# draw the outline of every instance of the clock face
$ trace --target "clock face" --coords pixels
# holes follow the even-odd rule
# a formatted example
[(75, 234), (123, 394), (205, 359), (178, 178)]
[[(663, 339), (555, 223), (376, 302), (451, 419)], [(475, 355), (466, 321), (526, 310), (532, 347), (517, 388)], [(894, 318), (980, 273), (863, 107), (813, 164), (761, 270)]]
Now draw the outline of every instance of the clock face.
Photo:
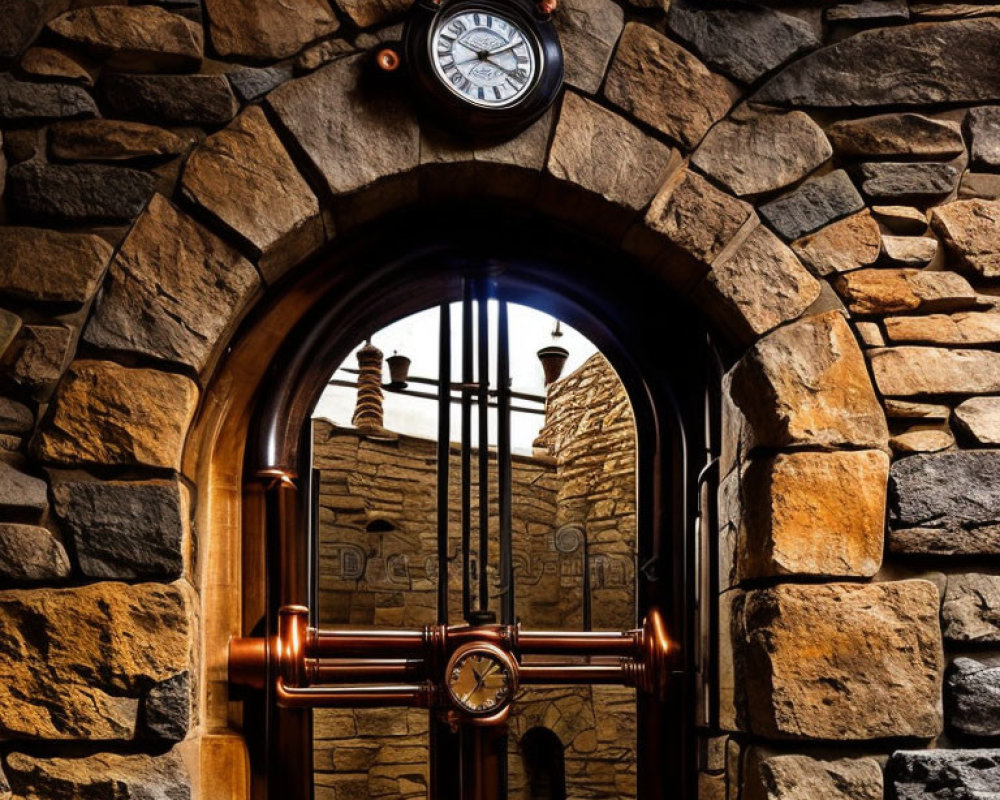
[(541, 57), (531, 33), (510, 17), (471, 6), (466, 6), (449, 13), (444, 13), (431, 30), (429, 43), (431, 60), (438, 79), (455, 95), (476, 106), (487, 108), (502, 108), (515, 105), (526, 96), (536, 82), (541, 66)]
[(474, 650), (454, 660), (447, 676), (448, 689), (455, 703), (466, 712), (478, 715), (487, 714), (498, 711), (511, 697), (514, 689), (514, 680), (509, 667), (501, 658), (489, 652)]

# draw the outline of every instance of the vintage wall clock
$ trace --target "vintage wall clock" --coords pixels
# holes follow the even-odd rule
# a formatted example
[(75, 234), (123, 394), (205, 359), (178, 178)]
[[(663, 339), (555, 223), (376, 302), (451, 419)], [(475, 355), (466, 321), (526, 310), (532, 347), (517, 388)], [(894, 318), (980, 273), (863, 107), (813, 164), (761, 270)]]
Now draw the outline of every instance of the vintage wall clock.
[(563, 56), (557, 33), (547, 10), (553, 3), (530, 0), (416, 0), (403, 32), (403, 61), (421, 101), (448, 126), (460, 132), (497, 137), (514, 135), (542, 115), (556, 99), (563, 82)]

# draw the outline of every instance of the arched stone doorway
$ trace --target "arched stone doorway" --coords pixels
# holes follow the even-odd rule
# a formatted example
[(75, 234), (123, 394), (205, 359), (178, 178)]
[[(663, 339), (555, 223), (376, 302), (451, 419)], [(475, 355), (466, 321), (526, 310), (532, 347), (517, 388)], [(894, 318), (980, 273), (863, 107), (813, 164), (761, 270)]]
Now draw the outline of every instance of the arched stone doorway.
[[(177, 466), (195, 404), (201, 411), (183, 463), (194, 483), (200, 554), (195, 566), (204, 626), (199, 657), (187, 656), (188, 628), (178, 637), (175, 664), (142, 682), (173, 679), (194, 663), (202, 677), (203, 783), (240, 779), (239, 738), (223, 692), (222, 643), (240, 627), (232, 605), (237, 586), (238, 477), (219, 460), (239, 449), (238, 424), (247, 422), (249, 400), (235, 388), (258, 381), (247, 347), (269, 356), (270, 338), (284, 333), (298, 300), (285, 297), (283, 309), (260, 314), (259, 328), (216, 370), (232, 330), (263, 290), (331, 238), (348, 245), (351, 229), (398, 206), (433, 198), (502, 195), (620, 245), (664, 281), (665, 292), (686, 294), (730, 336), (727, 433), (720, 533), (741, 586), (719, 605), (722, 618), (734, 609), (735, 678), (715, 682), (724, 700), (738, 688), (739, 720), (731, 703), (720, 729), (740, 732), (733, 741), (777, 743), (786, 758), (804, 742), (856, 742), (895, 736), (928, 738), (940, 731), (937, 602), (926, 584), (882, 579), (912, 576), (908, 569), (868, 584), (880, 565), (888, 432), (858, 345), (883, 347), (881, 316), (906, 310), (958, 309), (982, 301), (957, 272), (911, 273), (899, 267), (833, 277), (841, 258), (864, 268), (880, 257), (867, 212), (828, 224), (793, 250), (821, 279), (802, 274), (784, 244), (774, 242), (775, 217), (762, 227), (749, 204), (724, 191), (704, 156), (687, 166), (667, 143), (679, 137), (690, 152), (705, 132), (662, 131), (630, 86), (627, 56), (656, 38), (639, 20), (623, 42), (614, 98), (577, 83), (553, 115), (510, 145), (477, 151), (417, 124), (409, 109), (375, 97), (334, 134), (310, 124), (310, 117), (340, 118), (355, 94), (357, 62), (347, 58), (277, 90), (265, 113), (254, 107), (200, 146), (174, 202), (154, 197), (121, 249), (79, 359), (66, 372), (33, 451), (47, 467), (130, 468), (143, 477), (160, 476)], [(889, 87), (873, 79), (857, 96), (838, 84), (821, 103), (836, 110), (849, 101), (871, 109), (880, 103), (979, 102), (994, 97), (979, 83), (963, 94), (955, 87), (962, 70), (949, 61), (933, 96), (915, 97), (908, 87), (930, 83), (929, 51), (903, 47), (928, 29), (902, 26), (860, 34), (790, 68), (792, 76), (815, 95), (816, 64), (838, 63), (837, 76), (857, 75), (866, 48), (917, 52), (907, 71), (918, 80)], [(945, 347), (901, 346), (872, 352), (872, 370), (897, 422), (912, 413), (948, 414), (905, 399), (991, 392), (989, 349), (954, 355)], [(890, 656), (909, 649), (921, 658), (892, 664), (889, 672), (911, 676), (902, 704), (867, 656), (837, 662), (836, 653), (818, 653), (809, 667), (789, 673), (779, 669), (803, 643), (806, 629), (836, 634), (840, 650), (864, 650), (858, 640), (883, 641)], [(940, 547), (938, 520), (913, 503), (894, 510), (892, 545), (905, 553)], [(929, 490), (917, 470), (943, 464), (988, 484), (987, 456), (917, 456), (893, 481), (909, 500)], [(966, 204), (941, 210), (934, 224), (978, 288), (986, 270), (957, 224)], [(129, 313), (129, 274), (166, 277), (173, 287), (191, 280), (180, 311), (151, 293), (133, 292), (140, 314)], [(986, 516), (950, 506), (964, 548), (973, 553)], [(940, 342), (942, 336), (907, 318), (893, 321), (894, 342)], [(989, 22), (942, 22), (940, 42), (978, 43), (963, 36), (989, 27)], [(789, 78), (778, 80), (761, 98), (783, 107), (794, 105)], [(201, 292), (207, 274), (235, 275), (220, 301)], [(750, 138), (741, 109), (720, 127), (738, 144)], [(251, 179), (227, 155), (243, 150), (262, 169)], [(824, 507), (783, 504), (783, 498), (814, 499), (832, 498)], [(847, 701), (852, 675), (873, 693)], [(111, 440), (93, 433), (109, 421), (124, 434)], [(837, 307), (830, 283), (849, 305), (850, 323)], [(722, 757), (711, 750), (709, 777), (718, 776)], [(719, 102), (710, 124), (724, 118), (731, 99)], [(157, 261), (158, 238), (177, 248)], [(835, 190), (844, 176), (835, 171), (822, 185)], [(750, 761), (744, 774), (778, 769)], [(220, 754), (229, 742), (237, 756), (227, 763)], [(723, 84), (705, 77), (704, 96)], [(824, 625), (841, 616), (850, 623), (831, 630)], [(787, 122), (785, 113), (767, 109), (765, 117)], [(214, 314), (186, 316), (209, 305)], [(816, 767), (805, 758), (794, 769)], [(184, 607), (173, 591), (168, 603)]]

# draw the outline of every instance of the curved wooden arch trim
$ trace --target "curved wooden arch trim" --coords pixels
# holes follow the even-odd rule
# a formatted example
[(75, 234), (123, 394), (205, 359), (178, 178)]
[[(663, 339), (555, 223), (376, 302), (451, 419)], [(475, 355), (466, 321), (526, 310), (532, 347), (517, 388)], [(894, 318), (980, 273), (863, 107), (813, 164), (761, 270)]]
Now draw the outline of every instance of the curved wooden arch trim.
[[(222, 739), (242, 753), (240, 704), (229, 702), (225, 651), (230, 636), (248, 632), (265, 606), (263, 591), (264, 536), (244, 536), (245, 528), (263, 529), (263, 482), (246, 479), (254, 475), (263, 480), (295, 472), (297, 435), (333, 368), (348, 355), (363, 322), (369, 331), (442, 300), (457, 290), (456, 276), (473, 264), (458, 257), (469, 243), (453, 237), (442, 252), (442, 220), (410, 213), (404, 219), (381, 221), (375, 229), (395, 232), (391, 240), (359, 234), (302, 270), (299, 280), (289, 281), (249, 315), (206, 390), (184, 456), (184, 472), (199, 488), (195, 523), (202, 534), (197, 577), (202, 590), (204, 680), (201, 712), (207, 740), (217, 750)], [(653, 485), (663, 479), (665, 462), (687, 465), (684, 414), (671, 387), (675, 378), (665, 364), (651, 361), (643, 320), (653, 320), (652, 332), (668, 320), (682, 333), (681, 319), (689, 321), (688, 342), (679, 346), (682, 360), (706, 347), (701, 325), (675, 301), (672, 289), (636, 262), (569, 228), (524, 220), (517, 237), (491, 254), (496, 268), (508, 264), (519, 301), (537, 305), (540, 297), (565, 298), (562, 307), (552, 309), (591, 336), (623, 376), (644, 433), (639, 439), (656, 442), (640, 455), (639, 474), (649, 476), (641, 506), (649, 510), (649, 529), (670, 530), (674, 572), (664, 576), (664, 586), (686, 581), (682, 539), (690, 500), (676, 482), (667, 496)], [(401, 278), (430, 280), (431, 293), (395, 292), (389, 287)], [(263, 396), (279, 397), (280, 402), (257, 406)], [(373, 309), (362, 301), (383, 298), (383, 306)], [(683, 608), (674, 600), (673, 617), (683, 620)], [(604, 328), (594, 322), (616, 313)], [(661, 313), (650, 315), (652, 302)], [(533, 253), (526, 264), (523, 252)]]

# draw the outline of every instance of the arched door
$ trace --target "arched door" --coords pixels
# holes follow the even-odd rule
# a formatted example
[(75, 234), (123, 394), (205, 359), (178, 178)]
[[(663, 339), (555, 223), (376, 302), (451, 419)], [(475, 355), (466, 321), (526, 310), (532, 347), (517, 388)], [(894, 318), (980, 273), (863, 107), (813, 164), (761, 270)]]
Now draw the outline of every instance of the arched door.
[[(653, 281), (624, 265), (621, 257), (507, 214), (518, 235), (498, 242), (491, 227), (461, 214), (457, 226), (410, 219), (390, 241), (362, 242), (333, 268), (343, 270), (282, 347), (259, 406), (248, 450), (244, 487), (247, 540), (262, 543), (267, 587), (257, 620), (250, 613), (245, 638), (235, 643), (230, 667), (232, 682), (264, 691), (247, 694), (247, 727), (259, 731), (254, 759), (257, 797), (310, 797), (310, 709), (317, 706), (400, 705), (427, 707), (431, 716), (431, 797), (482, 800), (502, 796), (502, 759), (491, 717), (503, 718), (504, 708), (464, 708), (448, 684), (472, 679), (473, 695), (483, 682), (554, 679), (521, 663), (526, 653), (605, 655), (621, 659), (616, 666), (578, 667), (560, 662), (555, 668), (566, 681), (615, 682), (638, 687), (638, 797), (691, 797), (691, 732), (694, 721), (696, 654), (695, 520), (698, 500), (697, 477), (710, 457), (711, 409), (704, 396), (717, 368), (713, 352), (699, 325), (668, 298), (655, 296)], [(309, 519), (311, 515), (308, 416), (331, 373), (357, 342), (385, 323), (418, 309), (455, 302), (484, 304), (487, 296), (553, 311), (596, 341), (622, 378), (634, 410), (637, 430), (637, 610), (642, 626), (612, 635), (561, 636), (552, 632), (519, 630), (506, 599), (496, 608), (466, 604), (462, 620), (448, 620), (445, 598), (437, 625), (421, 630), (362, 633), (320, 630), (309, 616), (313, 593)], [(488, 403), (490, 379), (486, 374), (457, 378), (464, 394)], [(501, 414), (506, 401), (501, 362), (492, 389)], [(499, 571), (512, 572), (511, 551), (501, 542)], [(457, 383), (453, 376), (441, 375), (441, 387)], [(363, 686), (357, 679), (359, 672), (371, 673)]]

